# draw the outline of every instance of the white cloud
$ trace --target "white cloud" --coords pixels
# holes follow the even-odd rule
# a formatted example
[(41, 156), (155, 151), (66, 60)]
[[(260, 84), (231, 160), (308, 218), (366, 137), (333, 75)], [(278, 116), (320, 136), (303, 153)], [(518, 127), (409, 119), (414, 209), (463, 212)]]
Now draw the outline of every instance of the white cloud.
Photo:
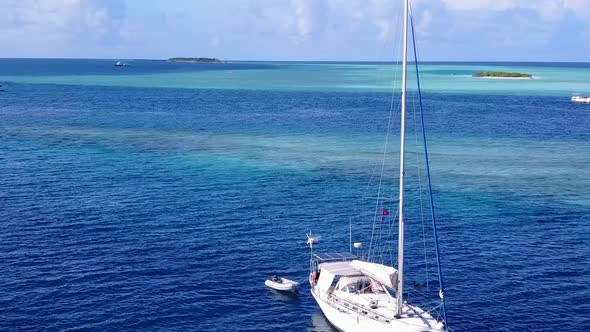
[(590, 10), (590, 0), (441, 0), (449, 10), (460, 11), (499, 12), (515, 9), (533, 10), (539, 14), (544, 19), (548, 21), (554, 21), (563, 17), (565, 13), (569, 12), (581, 18), (585, 18)]
[(320, 34), (332, 29), (336, 25), (331, 23), (338, 22), (339, 33), (352, 32), (365, 29), (370, 26), (374, 31), (368, 38), (383, 40), (390, 37), (392, 29), (396, 22), (392, 22), (393, 16), (398, 16), (400, 7), (398, 1), (384, 0), (291, 0), (291, 8), (289, 9), (292, 13), (290, 25), (296, 36), (295, 41), (299, 42), (311, 40), (315, 34)]
[(116, 0), (2, 0), (0, 6), (0, 42), (22, 49), (32, 49), (44, 47), (50, 49), (46, 54), (50, 55), (52, 50), (76, 42), (79, 46), (98, 41), (117, 40), (121, 26), (125, 8), (122, 1)]
[[(321, 58), (380, 59), (385, 49), (401, 37), (402, 0), (297, 0), (281, 1), (259, 0), (187, 0), (181, 1), (153, 0), (149, 2), (129, 0), (0, 0), (0, 56), (113, 56), (122, 51), (139, 57), (183, 53), (199, 54), (210, 52), (231, 58)], [(524, 57), (528, 51), (556, 49), (549, 44), (557, 42), (555, 37), (566, 32), (570, 40), (590, 35), (590, 21), (586, 17), (590, 10), (590, 0), (413, 0), (415, 25), (418, 38), (425, 47), (422, 54), (431, 59), (457, 59), (459, 53), (461, 59), (480, 59), (499, 54), (508, 58), (518, 50)], [(126, 5), (134, 15), (125, 16)]]
[(313, 21), (313, 10), (311, 0), (292, 0), (291, 3), (295, 21), (294, 23), (296, 32), (296, 41), (299, 42), (305, 41), (310, 39), (312, 35)]
[(369, 19), (378, 27), (377, 39), (383, 41), (390, 40), (395, 30), (395, 26), (399, 26), (402, 16), (400, 15), (402, 10), (401, 2), (396, 3), (388, 0), (370, 0), (367, 5)]
[(215, 35), (210, 38), (210, 45), (215, 48), (219, 47), (221, 42), (221, 40), (219, 36), (217, 35)]
[(417, 25), (415, 27), (417, 33), (425, 35), (430, 33), (429, 28), (431, 24), (433, 21), (433, 14), (431, 10), (427, 9), (422, 12), (421, 18)]
[(589, 46), (576, 44), (569, 53), (564, 47), (554, 45), (565, 40), (571, 40), (590, 32), (590, 21), (586, 18), (590, 10), (590, 0), (415, 0), (415, 15), (419, 39), (428, 41), (425, 47), (430, 49), (426, 53), (436, 60), (436, 50), (446, 50), (441, 53), (457, 54), (449, 59), (477, 59), (523, 61), (534, 59), (538, 61), (569, 60), (577, 57), (571, 53), (589, 51)]
[(518, 1), (514, 0), (441, 0), (449, 9), (454, 10), (463, 10), (467, 11), (476, 10), (491, 10), (498, 11), (515, 8), (520, 4), (531, 2), (535, 2), (535, 0), (532, 1), (528, 0), (522, 0)]
[(582, 15), (586, 15), (588, 14), (588, 10), (590, 10), (590, 1), (586, 0), (563, 0), (564, 6), (569, 9), (573, 10)]

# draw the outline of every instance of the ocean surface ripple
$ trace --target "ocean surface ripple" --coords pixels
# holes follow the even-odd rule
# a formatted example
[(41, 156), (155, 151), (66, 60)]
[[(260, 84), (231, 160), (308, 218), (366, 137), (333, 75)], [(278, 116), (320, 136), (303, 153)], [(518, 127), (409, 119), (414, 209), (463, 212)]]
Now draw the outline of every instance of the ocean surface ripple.
[[(148, 88), (144, 87), (2, 83), (7, 90), (0, 97), (0, 331), (67, 331), (90, 330), (119, 331), (332, 331), (308, 292), (307, 279), (309, 254), (304, 235), (311, 230), (322, 236), (321, 250), (348, 250), (348, 217), (354, 216), (354, 238), (368, 243), (374, 201), (366, 196), (374, 166), (380, 161), (391, 95), (378, 92), (280, 91), (257, 90)], [(427, 121), (450, 326), (456, 331), (585, 331), (590, 329), (590, 225), (590, 107), (571, 105), (566, 97), (546, 96), (427, 93)], [(302, 282), (302, 290), (294, 297), (264, 289), (264, 280), (275, 273)], [(395, 143), (385, 173), (386, 194), (396, 196)], [(419, 160), (419, 146), (409, 142), (409, 164)], [(419, 218), (410, 216), (408, 230), (420, 229)], [(409, 178), (415, 180), (421, 170), (409, 167)], [(408, 255), (409, 266), (421, 255)]]

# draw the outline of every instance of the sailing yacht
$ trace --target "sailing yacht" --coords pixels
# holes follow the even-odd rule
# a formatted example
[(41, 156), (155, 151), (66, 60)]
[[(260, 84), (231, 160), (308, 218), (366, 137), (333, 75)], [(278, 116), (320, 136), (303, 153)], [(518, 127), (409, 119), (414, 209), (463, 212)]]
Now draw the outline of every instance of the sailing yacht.
[(429, 312), (411, 303), (404, 295), (404, 192), (405, 126), (408, 36), (409, 0), (405, 0), (404, 5), (401, 113), (400, 160), (399, 195), (399, 207), (398, 214), (399, 228), (397, 268), (374, 262), (362, 260), (350, 252), (330, 254), (313, 252), (313, 238), (308, 237), (308, 243), (312, 249), (311, 256), (309, 281), (313, 297), (330, 323), (340, 331), (349, 332), (365, 331), (376, 332), (412, 331), (421, 332), (447, 331), (442, 281), (439, 267), (439, 276), (440, 286), (439, 295), (442, 301), (442, 317), (435, 317)]

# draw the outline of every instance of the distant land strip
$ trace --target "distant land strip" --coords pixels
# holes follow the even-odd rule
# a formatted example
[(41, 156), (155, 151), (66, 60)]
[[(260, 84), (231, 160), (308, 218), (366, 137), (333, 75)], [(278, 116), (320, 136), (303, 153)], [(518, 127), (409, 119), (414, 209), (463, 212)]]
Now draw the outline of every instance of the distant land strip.
[(524, 73), (512, 72), (494, 72), (482, 71), (476, 73), (471, 76), (476, 77), (493, 77), (514, 78), (532, 78), (533, 76), (529, 74)]
[(168, 61), (173, 62), (190, 62), (209, 63), (221, 63), (222, 61), (216, 58), (196, 57), (172, 57), (174, 58), (169, 58)]

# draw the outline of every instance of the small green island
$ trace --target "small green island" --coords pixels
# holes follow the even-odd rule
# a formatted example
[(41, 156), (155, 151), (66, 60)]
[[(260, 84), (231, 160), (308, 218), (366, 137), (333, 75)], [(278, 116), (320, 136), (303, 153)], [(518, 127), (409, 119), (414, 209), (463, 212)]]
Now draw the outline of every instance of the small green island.
[(503, 78), (525, 78), (532, 79), (533, 77), (532, 75), (524, 73), (512, 72), (496, 72), (483, 71), (475, 73), (471, 76), (476, 77), (482, 77)]
[(169, 58), (168, 61), (173, 62), (189, 62), (208, 63), (221, 63), (222, 61), (216, 58), (198, 57), (172, 57), (174, 58)]

